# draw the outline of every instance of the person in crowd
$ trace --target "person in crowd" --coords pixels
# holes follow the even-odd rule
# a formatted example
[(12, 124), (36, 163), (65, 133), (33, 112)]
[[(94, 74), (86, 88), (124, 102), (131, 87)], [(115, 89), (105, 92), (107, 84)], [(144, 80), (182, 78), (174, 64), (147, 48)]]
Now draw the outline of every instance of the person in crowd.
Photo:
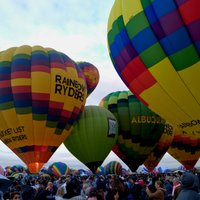
[(98, 200), (98, 198), (97, 189), (95, 187), (91, 187), (88, 194), (87, 200)]
[(20, 196), (20, 192), (19, 192), (15, 191), (17, 192), (12, 192), (10, 195), (10, 200), (21, 200)]
[(138, 183), (141, 187), (140, 196), (138, 197), (142, 200), (146, 200), (147, 196), (146, 189), (146, 182), (142, 179), (140, 179), (137, 181)]
[(98, 200), (105, 200), (105, 194), (106, 186), (106, 182), (103, 176), (100, 176), (100, 177), (96, 179), (96, 187), (98, 196)]
[(66, 192), (63, 196), (64, 199), (77, 200), (86, 200), (86, 198), (80, 195), (80, 183), (78, 179), (74, 177), (72, 177), (70, 181), (68, 181), (70, 182), (66, 184)]
[(199, 187), (199, 181), (197, 176), (191, 173), (187, 172), (185, 172), (181, 177), (181, 190), (176, 199), (177, 200), (200, 200)]
[(141, 199), (142, 192), (142, 188), (141, 184), (138, 184), (138, 180), (137, 182), (138, 177), (134, 175), (129, 177), (128, 176), (128, 181), (125, 183), (126, 187), (126, 199), (134, 200)]
[(163, 183), (159, 180), (158, 179), (155, 183), (156, 192), (155, 190), (155, 192), (151, 192), (149, 188), (147, 186), (146, 190), (148, 197), (152, 199), (153, 200), (164, 200), (166, 190), (164, 188)]
[(172, 194), (173, 188), (173, 184), (167, 176), (163, 181), (164, 181), (164, 187), (166, 190), (165, 196), (165, 200), (172, 200)]
[(126, 199), (125, 186), (122, 180), (117, 176), (113, 176), (112, 178), (111, 185), (106, 195), (106, 200), (124, 200)]
[(176, 200), (176, 199), (178, 195), (181, 190), (181, 186), (180, 179), (178, 177), (174, 177), (173, 182), (172, 198), (174, 200)]

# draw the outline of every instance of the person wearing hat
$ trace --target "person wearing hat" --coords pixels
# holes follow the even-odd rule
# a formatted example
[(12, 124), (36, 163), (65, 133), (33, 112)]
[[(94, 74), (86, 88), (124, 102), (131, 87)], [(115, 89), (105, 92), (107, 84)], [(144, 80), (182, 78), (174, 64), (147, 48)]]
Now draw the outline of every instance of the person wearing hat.
[(198, 193), (199, 191), (199, 182), (198, 177), (191, 173), (187, 172), (185, 173), (181, 176), (181, 190), (177, 198), (175, 199), (178, 200), (200, 200), (200, 194)]

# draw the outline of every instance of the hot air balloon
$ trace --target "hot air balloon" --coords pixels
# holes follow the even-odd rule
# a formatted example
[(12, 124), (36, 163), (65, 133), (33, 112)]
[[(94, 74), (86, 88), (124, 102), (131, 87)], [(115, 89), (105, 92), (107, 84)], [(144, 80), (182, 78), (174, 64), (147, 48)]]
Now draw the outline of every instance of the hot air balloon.
[(122, 167), (122, 173), (121, 173), (123, 177), (124, 175), (124, 177), (129, 175), (129, 171), (126, 169)]
[(103, 175), (105, 175), (105, 168), (103, 166), (99, 166), (96, 171), (96, 173), (98, 176)]
[(58, 177), (65, 176), (70, 174), (70, 170), (68, 166), (66, 166), (68, 165), (62, 162), (54, 162), (53, 164), (49, 166), (48, 171), (49, 174), (54, 175)]
[(48, 167), (44, 166), (43, 166), (40, 171), (39, 173), (42, 174), (47, 174), (48, 172)]
[(6, 166), (5, 169), (5, 175), (8, 176), (9, 176), (13, 173), (11, 169), (11, 166)]
[(64, 144), (69, 151), (78, 159), (83, 163), (95, 174), (97, 167), (101, 165), (104, 160), (110, 152), (116, 142), (117, 138), (118, 130), (118, 124), (115, 117), (111, 112), (104, 108), (97, 106), (86, 106), (78, 121), (75, 123), (74, 128), (72, 132), (68, 138), (64, 142)]
[(98, 70), (95, 66), (88, 62), (83, 62), (83, 61), (81, 62), (77, 62), (78, 67), (82, 70), (83, 73), (86, 81), (87, 87), (87, 96), (89, 96), (93, 91), (96, 87), (99, 81), (99, 74)]
[[(199, 136), (200, 132), (200, 94), (199, 90), (200, 64), (200, 16), (199, 12), (200, 2), (196, 0), (184, 1), (171, 0), (167, 1), (146, 1), (138, 0), (132, 1), (116, 0), (110, 13), (108, 21), (108, 46), (111, 59), (116, 70), (123, 81), (136, 97), (152, 110), (169, 122), (178, 126), (181, 130), (184, 138), (187, 138), (187, 147), (190, 151), (180, 147), (185, 144), (185, 140), (180, 140), (175, 151), (179, 151), (179, 157), (188, 154), (188, 156), (199, 158), (200, 154), (199, 148), (200, 144)], [(181, 160), (186, 158), (180, 158)]]
[(104, 166), (105, 172), (105, 174), (110, 174), (121, 175), (122, 173), (122, 167), (121, 163), (120, 163), (117, 161), (111, 161), (106, 165)]
[(196, 152), (200, 152), (200, 146), (198, 145), (199, 143), (196, 139), (192, 140), (192, 137), (189, 137), (191, 136), (180, 131), (175, 133), (174, 138), (170, 147), (168, 150), (168, 153), (183, 165), (188, 170), (192, 170), (197, 162), (199, 158), (199, 153)]
[(176, 128), (171, 125), (168, 123), (166, 123), (165, 126), (164, 131), (159, 140), (155, 146), (155, 147), (152, 151), (148, 156), (144, 163), (143, 163), (147, 169), (148, 169), (151, 173), (154, 169), (159, 163), (162, 158), (165, 154), (169, 148), (173, 140), (176, 129)]
[(37, 173), (48, 160), (64, 140), (70, 133), (73, 127), (73, 123), (77, 120), (84, 107), (87, 95), (85, 79), (82, 72), (77, 66), (75, 62), (66, 55), (51, 48), (44, 48), (40, 46), (25, 46), (15, 47), (0, 52), (0, 139), (15, 153), (25, 162), (32, 173)]
[(129, 91), (120, 91), (114, 92), (109, 94), (105, 97), (103, 99), (100, 103), (101, 106), (103, 106), (113, 113), (117, 119), (119, 124), (119, 130), (117, 144), (113, 149), (113, 150), (129, 167), (132, 171), (136, 171), (140, 164), (141, 166), (145, 160), (150, 153), (153, 149), (160, 138), (164, 130), (165, 122), (162, 118), (153, 112), (148, 108), (141, 102)]
[(21, 165), (13, 165), (12, 167), (11, 165), (10, 171), (11, 169), (12, 173), (21, 173), (25, 171), (25, 167), (24, 167)]

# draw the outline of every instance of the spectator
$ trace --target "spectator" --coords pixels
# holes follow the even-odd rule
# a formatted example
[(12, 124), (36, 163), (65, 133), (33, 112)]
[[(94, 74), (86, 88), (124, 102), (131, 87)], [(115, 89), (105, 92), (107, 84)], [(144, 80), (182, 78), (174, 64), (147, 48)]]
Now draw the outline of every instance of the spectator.
[(155, 192), (151, 192), (148, 188), (148, 186), (146, 190), (148, 197), (152, 199), (153, 200), (164, 200), (166, 190), (163, 188), (163, 185), (161, 181), (157, 180), (155, 183), (156, 192), (155, 190)]
[(10, 195), (10, 200), (20, 200), (20, 192), (12, 192)]
[(200, 200), (200, 194), (198, 193), (199, 191), (199, 182), (198, 178), (194, 174), (187, 172), (185, 173), (181, 176), (181, 190), (177, 198), (175, 199), (178, 200)]

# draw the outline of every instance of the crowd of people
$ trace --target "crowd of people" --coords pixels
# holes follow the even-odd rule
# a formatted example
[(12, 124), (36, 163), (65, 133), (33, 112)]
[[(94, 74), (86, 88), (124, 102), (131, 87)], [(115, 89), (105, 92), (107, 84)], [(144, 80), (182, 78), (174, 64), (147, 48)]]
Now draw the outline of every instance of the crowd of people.
[(199, 185), (200, 176), (198, 173), (188, 172), (183, 173), (179, 172), (178, 173), (158, 174), (133, 174), (122, 176), (113, 174), (101, 176), (96, 175), (86, 176), (78, 176), (70, 175), (59, 177), (52, 176), (32, 175), (20, 176), (12, 181), (12, 185), (4, 192), (1, 199), (4, 200), (59, 200), (63, 199), (80, 200), (200, 200)]

